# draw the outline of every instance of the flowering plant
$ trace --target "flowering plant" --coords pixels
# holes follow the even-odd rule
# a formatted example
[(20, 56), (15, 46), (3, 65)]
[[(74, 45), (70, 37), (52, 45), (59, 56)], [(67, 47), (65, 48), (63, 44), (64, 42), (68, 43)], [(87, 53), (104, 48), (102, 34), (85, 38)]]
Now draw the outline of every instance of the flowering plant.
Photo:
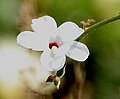
[(82, 43), (75, 41), (74, 40), (80, 36), (84, 31), (83, 29), (78, 27), (75, 23), (71, 22), (66, 22), (61, 25), (58, 28), (55, 21), (52, 17), (48, 16), (44, 16), (37, 19), (33, 19), (32, 21), (32, 25), (31, 25), (34, 32), (30, 31), (25, 31), (20, 33), (17, 37), (17, 43), (26, 48), (31, 49), (37, 51), (43, 51), (43, 52), (40, 59), (41, 64), (48, 70), (51, 71), (57, 71), (64, 67), (65, 62), (66, 60), (66, 56), (73, 59), (77, 61), (84, 61), (88, 58), (89, 52), (88, 48)]

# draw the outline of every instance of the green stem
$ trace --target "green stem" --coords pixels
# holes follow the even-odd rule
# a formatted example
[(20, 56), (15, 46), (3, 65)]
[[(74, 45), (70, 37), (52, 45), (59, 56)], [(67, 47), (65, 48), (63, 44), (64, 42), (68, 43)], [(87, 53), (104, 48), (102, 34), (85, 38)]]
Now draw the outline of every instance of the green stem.
[(120, 19), (120, 12), (119, 15), (106, 19), (95, 24), (89, 27), (87, 27), (89, 28), (85, 30), (85, 32), (77, 39), (80, 41), (93, 30), (95, 30), (100, 27), (104, 25), (112, 22)]

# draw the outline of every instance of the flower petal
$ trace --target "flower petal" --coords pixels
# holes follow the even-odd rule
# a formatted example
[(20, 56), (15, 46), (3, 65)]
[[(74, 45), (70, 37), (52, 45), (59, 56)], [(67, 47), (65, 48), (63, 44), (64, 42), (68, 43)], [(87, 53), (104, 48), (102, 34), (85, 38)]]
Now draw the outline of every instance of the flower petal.
[(86, 45), (82, 43), (74, 41), (73, 41), (70, 43), (69, 44), (70, 47), (69, 50), (66, 54), (67, 56), (77, 61), (84, 61), (88, 58), (89, 54), (89, 51)]
[(45, 16), (41, 17), (37, 19), (33, 19), (32, 21), (33, 25), (32, 23), (32, 28), (33, 30), (41, 35), (49, 36), (52, 37), (50, 36), (55, 36), (56, 34), (56, 32), (57, 26), (55, 21), (52, 17), (48, 16)]
[(65, 43), (58, 48), (56, 56), (60, 56), (65, 55), (66, 51), (67, 53), (70, 48), (70, 45), (66, 43)]
[(78, 27), (75, 23), (71, 22), (66, 22), (64, 23), (60, 26), (58, 28), (58, 35), (63, 41), (67, 42), (72, 41), (79, 37), (84, 31), (83, 29)]
[(23, 31), (25, 32), (21, 32), (17, 37), (17, 43), (26, 48), (27, 48), (38, 51), (43, 51), (46, 46), (47, 46), (48, 40), (49, 39), (44, 38), (39, 35), (36, 35), (38, 34), (33, 32), (27, 31)]
[(41, 55), (40, 61), (42, 65), (43, 67), (44, 65), (44, 68), (50, 71), (57, 71), (61, 69), (61, 67), (62, 69), (65, 63), (66, 59), (65, 55), (58, 57), (53, 56), (50, 50), (45, 50)]

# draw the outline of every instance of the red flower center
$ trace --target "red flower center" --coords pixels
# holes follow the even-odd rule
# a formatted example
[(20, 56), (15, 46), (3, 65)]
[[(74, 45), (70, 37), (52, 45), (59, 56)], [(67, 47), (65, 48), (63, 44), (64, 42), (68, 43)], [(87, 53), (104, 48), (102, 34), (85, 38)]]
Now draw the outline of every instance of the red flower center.
[(55, 47), (59, 48), (59, 46), (57, 42), (51, 42), (49, 43), (49, 47), (51, 50), (53, 46), (57, 46)]

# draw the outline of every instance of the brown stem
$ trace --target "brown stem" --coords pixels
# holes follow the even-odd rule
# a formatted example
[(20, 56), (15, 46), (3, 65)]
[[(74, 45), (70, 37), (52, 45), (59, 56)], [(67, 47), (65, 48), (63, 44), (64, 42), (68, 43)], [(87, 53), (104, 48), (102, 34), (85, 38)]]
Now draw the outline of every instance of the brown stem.
[(17, 19), (17, 25), (20, 31), (29, 30), (31, 30), (31, 20), (36, 16), (37, 10), (36, 12), (37, 6), (36, 7), (37, 0), (23, 0), (21, 5), (19, 17)]

